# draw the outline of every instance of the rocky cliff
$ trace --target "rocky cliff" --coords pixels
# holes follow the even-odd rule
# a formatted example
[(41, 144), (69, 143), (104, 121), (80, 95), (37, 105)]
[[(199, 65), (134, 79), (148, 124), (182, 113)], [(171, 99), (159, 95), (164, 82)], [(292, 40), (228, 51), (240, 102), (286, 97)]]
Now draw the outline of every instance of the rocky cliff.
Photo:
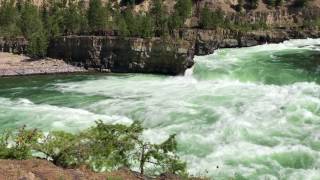
[[(172, 75), (183, 74), (185, 70), (194, 64), (193, 59), (194, 55), (205, 55), (213, 53), (217, 48), (247, 47), (267, 43), (278, 43), (288, 39), (305, 38), (316, 38), (320, 37), (320, 31), (317, 29), (306, 29), (302, 30), (297, 28), (289, 29), (255, 30), (257, 31), (240, 31), (221, 29), (212, 30), (194, 29), (187, 28), (176, 31), (170, 40), (163, 40), (159, 38), (123, 38), (115, 36), (65, 36), (57, 38), (51, 42), (48, 51), (48, 56), (52, 58), (62, 59), (71, 64), (87, 68), (108, 72), (141, 73), (151, 73)], [(22, 38), (8, 39), (0, 38), (0, 51), (16, 53), (26, 53), (27, 41)]]
[(266, 43), (278, 43), (288, 39), (305, 38), (315, 38), (320, 37), (320, 31), (317, 29), (302, 30), (298, 29), (280, 29), (242, 32), (222, 29), (213, 30), (193, 29), (181, 29), (175, 33), (171, 40), (166, 41), (156, 38), (145, 39), (137, 38), (125, 38), (106, 36), (67, 36), (58, 38), (50, 44), (48, 53), (49, 57), (63, 59), (70, 63), (88, 68), (92, 68), (99, 69), (103, 71), (120, 72), (151, 73), (168, 74), (172, 75), (181, 74), (189, 67), (193, 65), (193, 55), (205, 55), (213, 53), (216, 49), (221, 48), (244, 47), (253, 46)]
[(203, 55), (212, 54), (216, 49), (221, 48), (249, 47), (266, 43), (279, 43), (291, 39), (320, 38), (320, 31), (317, 29), (307, 29), (303, 30), (299, 29), (278, 29), (268, 30), (242, 31), (235, 31), (223, 29), (212, 30), (192, 29), (184, 29), (175, 33), (175, 36), (187, 40), (195, 42), (195, 55)]
[(193, 66), (194, 46), (194, 42), (185, 40), (171, 41), (167, 41), (157, 38), (149, 38), (145, 39), (139, 38), (126, 38), (107, 36), (65, 36), (56, 39), (49, 44), (48, 55), (49, 57), (63, 59), (69, 63), (90, 68), (100, 69), (100, 71), (146, 73), (153, 73), (174, 75), (183, 73), (187, 68)]
[[(264, 1), (259, 0), (258, 5), (256, 9), (244, 9), (240, 12), (237, 12), (234, 7), (239, 4), (240, 0), (201, 0), (194, 4), (192, 11), (192, 16), (187, 20), (183, 29), (176, 30), (170, 38), (165, 40), (158, 38), (123, 38), (115, 36), (63, 36), (51, 41), (48, 50), (48, 57), (62, 59), (71, 64), (83, 67), (97, 69), (102, 71), (167, 74), (172, 75), (181, 74), (189, 67), (193, 65), (193, 59), (194, 55), (204, 55), (213, 53), (217, 48), (247, 47), (267, 43), (278, 43), (288, 39), (305, 38), (316, 38), (320, 37), (320, 0), (311, 0), (306, 8), (296, 8), (292, 6), (293, 0), (285, 1), (282, 6), (270, 8)], [(227, 24), (215, 29), (199, 29), (200, 11), (206, 6), (213, 11), (218, 10), (223, 11), (223, 20)], [(28, 42), (23, 38), (0, 38), (0, 51), (22, 54), (26, 54)], [(136, 13), (143, 13), (149, 11), (152, 4), (152, 0), (145, 0), (140, 4), (135, 6)], [(174, 0), (163, 0), (168, 14), (172, 13), (175, 2)]]

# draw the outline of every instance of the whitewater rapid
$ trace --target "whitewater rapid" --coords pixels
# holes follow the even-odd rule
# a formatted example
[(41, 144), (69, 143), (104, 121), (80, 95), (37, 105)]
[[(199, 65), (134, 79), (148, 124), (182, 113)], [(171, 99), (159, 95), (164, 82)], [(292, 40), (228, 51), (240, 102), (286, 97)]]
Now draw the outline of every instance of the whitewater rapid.
[(71, 131), (77, 131), (93, 125), (95, 120), (100, 119), (108, 123), (116, 123), (129, 124), (137, 120), (142, 121), (145, 128), (144, 137), (153, 142), (160, 142), (173, 133), (177, 133), (179, 145), (179, 155), (187, 162), (190, 174), (207, 176), (217, 179), (243, 178), (252, 179), (320, 179), (320, 75), (320, 39), (307, 39), (303, 40), (292, 40), (277, 44), (267, 44), (255, 47), (217, 50), (214, 54), (195, 58), (196, 64), (193, 68), (186, 71), (185, 76), (170, 77), (166, 76), (135, 74), (111, 75), (79, 75), (31, 78), (28, 83), (20, 79), (0, 82), (6, 86), (0, 88), (0, 118), (1, 128), (14, 127), (25, 124), (46, 130), (61, 129)]

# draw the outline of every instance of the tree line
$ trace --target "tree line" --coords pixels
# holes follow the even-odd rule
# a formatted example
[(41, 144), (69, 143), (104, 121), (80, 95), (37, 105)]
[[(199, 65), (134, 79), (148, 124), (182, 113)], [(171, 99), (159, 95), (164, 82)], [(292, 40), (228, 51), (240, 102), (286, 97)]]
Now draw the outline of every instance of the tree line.
[[(173, 11), (170, 14), (162, 0), (152, 0), (151, 8), (148, 12), (142, 13), (138, 13), (134, 12), (134, 6), (144, 0), (123, 0), (119, 3), (116, 1), (109, 1), (103, 4), (101, 0), (89, 0), (89, 4), (86, 0), (46, 0), (39, 6), (34, 5), (31, 0), (0, 0), (0, 36), (5, 37), (11, 37), (24, 36), (29, 42), (28, 51), (29, 55), (35, 58), (46, 57), (47, 48), (50, 41), (58, 36), (65, 35), (78, 34), (95, 35), (103, 33), (112, 33), (119, 36), (142, 37), (162, 37), (169, 36), (173, 33), (175, 29), (183, 27), (187, 19), (192, 16), (192, 9), (194, 2), (198, 7), (201, 0), (176, 0)], [(255, 24), (240, 22), (229, 22), (223, 11), (217, 10), (211, 10), (206, 6), (200, 9), (199, 6), (195, 15), (199, 18), (199, 28), (210, 29), (219, 28), (223, 28), (239, 30), (257, 29), (266, 28), (265, 22), (259, 22)], [(245, 9), (253, 9), (257, 8), (259, 0), (239, 0), (238, 5), (234, 7), (237, 11), (241, 12)], [(281, 6), (285, 0), (263, 0), (270, 7)], [(306, 5), (309, 0), (295, 0), (293, 4), (300, 7)]]
[(90, 0), (88, 6), (84, 0), (68, 0), (43, 1), (40, 7), (33, 4), (31, 0), (1, 0), (0, 13), (0, 36), (7, 37), (11, 37), (24, 36), (30, 43), (28, 50), (29, 54), (36, 58), (40, 58), (46, 56), (46, 49), (49, 41), (57, 36), (73, 34), (96, 34), (100, 32), (107, 32), (116, 31), (117, 35), (124, 36), (146, 37), (161, 36), (168, 34), (177, 28), (182, 27), (186, 19), (191, 16), (192, 6), (192, 0), (178, 0), (175, 6), (173, 15), (168, 15), (162, 0), (154, 0), (150, 12), (137, 14), (133, 10), (135, 1), (122, 1), (126, 4), (125, 8), (119, 6), (122, 5), (115, 2), (104, 3), (100, 0)]

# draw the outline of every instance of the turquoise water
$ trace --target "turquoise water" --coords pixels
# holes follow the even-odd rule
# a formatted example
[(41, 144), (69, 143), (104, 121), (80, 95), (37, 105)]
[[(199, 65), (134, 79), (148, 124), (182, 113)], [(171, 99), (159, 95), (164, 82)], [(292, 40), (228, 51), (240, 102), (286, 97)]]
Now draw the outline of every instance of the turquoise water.
[(166, 76), (135, 74), (114, 74), (60, 75), (0, 78), (0, 126), (2, 130), (8, 128), (15, 128), (24, 124), (47, 131), (52, 130), (65, 130), (74, 132), (91, 126), (98, 119), (108, 123), (116, 123), (129, 124), (136, 120), (142, 121), (146, 130), (143, 137), (153, 142), (159, 142), (167, 138), (169, 134), (178, 133), (179, 154), (188, 163), (189, 173), (196, 175), (203, 175), (220, 179), (230, 179), (230, 177), (252, 179), (320, 179), (320, 50), (320, 39), (307, 39), (305, 40), (293, 40), (278, 44), (270, 44), (247, 48), (217, 50), (214, 54), (195, 58), (196, 64), (192, 69), (187, 70), (185, 76)]

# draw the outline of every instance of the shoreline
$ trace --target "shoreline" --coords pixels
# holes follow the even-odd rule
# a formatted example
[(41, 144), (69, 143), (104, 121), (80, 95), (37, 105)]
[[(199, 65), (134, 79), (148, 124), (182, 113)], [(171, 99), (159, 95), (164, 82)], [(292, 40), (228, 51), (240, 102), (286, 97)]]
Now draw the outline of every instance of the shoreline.
[(78, 169), (65, 169), (57, 166), (46, 160), (39, 159), (17, 160), (0, 159), (0, 179), (30, 179), (28, 180), (45, 179), (51, 180), (62, 179), (70, 180), (77, 179), (82, 179), (80, 180), (89, 179), (101, 180), (110, 179), (124, 179), (137, 180), (146, 178), (137, 173), (133, 172), (128, 169), (124, 168), (110, 172), (102, 173), (94, 172), (85, 167), (82, 167)]
[(84, 68), (80, 67), (77, 67), (66, 63), (65, 61), (56, 59), (49, 58), (36, 60), (31, 59), (28, 57), (24, 55), (19, 55), (10, 53), (0, 52), (0, 77), (24, 76), (34, 75), (38, 75), (61, 74), (83, 73), (90, 72)]
[[(0, 52), (0, 78), (9, 77), (13, 77), (39, 75), (60, 75), (96, 73), (99, 74), (109, 74), (116, 73), (114, 74), (133, 73), (151, 74), (166, 75), (174, 75), (170, 73), (161, 73), (153, 72), (133, 71), (129, 69), (128, 71), (112, 71), (112, 70), (99, 67), (93, 67), (85, 68), (83, 64), (78, 64), (78, 66), (70, 64), (67, 60), (63, 60), (58, 58), (48, 58), (36, 60), (31, 59), (27, 56), (22, 54), (16, 54), (12, 52)], [(208, 52), (201, 54), (193, 53), (192, 57), (192, 62), (195, 56), (203, 56), (211, 54), (216, 50), (221, 48), (212, 46), (206, 50)], [(277, 44), (282, 43), (286, 41), (292, 40), (307, 39), (316, 39), (315, 37), (309, 38), (299, 38), (283, 39), (279, 41), (272, 41), (263, 43), (273, 44)], [(240, 45), (221, 47), (224, 48), (234, 48), (251, 47), (261, 45), (263, 45), (257, 42), (247, 46), (238, 46)], [(120, 61), (128, 61), (130, 60), (123, 59)], [(191, 58), (188, 54), (187, 58)], [(76, 63), (71, 61), (69, 62)]]

